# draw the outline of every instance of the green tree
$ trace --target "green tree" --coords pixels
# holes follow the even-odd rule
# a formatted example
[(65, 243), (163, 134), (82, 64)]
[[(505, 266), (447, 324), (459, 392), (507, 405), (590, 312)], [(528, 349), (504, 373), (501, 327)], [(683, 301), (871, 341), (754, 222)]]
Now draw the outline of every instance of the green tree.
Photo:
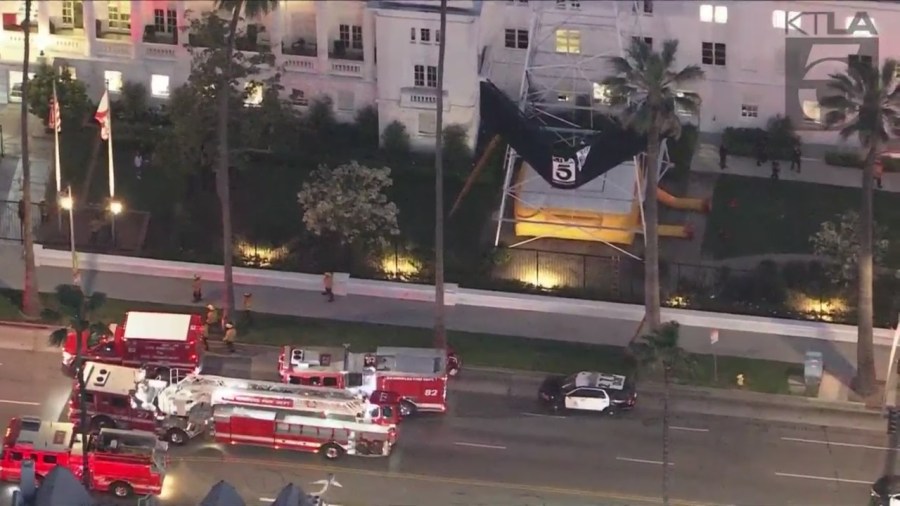
[(862, 174), (862, 185), (861, 206), (859, 215), (858, 308), (857, 370), (854, 387), (862, 395), (871, 395), (875, 390), (876, 378), (873, 343), (873, 197), (874, 165), (881, 150), (891, 136), (898, 134), (900, 98), (900, 89), (896, 81), (897, 60), (887, 59), (880, 69), (868, 60), (851, 60), (846, 73), (831, 74), (827, 87), (831, 94), (820, 99), (820, 105), (829, 112), (825, 115), (825, 124), (829, 127), (840, 127), (839, 135), (845, 140), (855, 135), (866, 151)]
[(235, 78), (233, 74), (235, 54), (235, 43), (238, 36), (238, 25), (242, 15), (248, 18), (255, 18), (274, 10), (280, 3), (276, 0), (217, 0), (216, 4), (217, 8), (229, 11), (232, 16), (225, 34), (225, 47), (217, 85), (218, 133), (218, 156), (216, 174), (216, 185), (221, 207), (223, 236), (224, 295), (222, 305), (224, 317), (229, 318), (234, 309), (233, 262), (233, 245), (234, 237), (232, 227), (229, 174), (231, 166), (229, 162), (229, 122), (230, 96)]
[[(827, 265), (826, 269), (832, 282), (840, 286), (847, 287), (858, 282), (860, 249), (859, 236), (860, 222), (858, 213), (851, 210), (843, 213), (835, 220), (821, 223), (819, 230), (810, 238), (815, 255), (835, 260)], [(875, 264), (881, 263), (888, 249), (890, 243), (886, 238), (887, 232), (884, 228), (874, 225), (873, 256)]]
[(21, 203), (23, 208), (21, 229), (24, 250), (25, 272), (22, 311), (28, 318), (36, 318), (40, 313), (40, 301), (34, 252), (33, 219), (31, 192), (31, 174), (29, 144), (30, 137), (28, 130), (29, 119), (28, 106), (31, 87), (29, 81), (30, 41), (32, 0), (25, 0), (25, 7), (26, 14), (22, 24), (24, 36), (24, 48), (22, 94), (20, 118), (23, 182), (22, 187), (23, 194)]
[(55, 81), (58, 96), (62, 121), (64, 127), (60, 134), (64, 135), (68, 130), (66, 126), (78, 128), (86, 122), (90, 122), (93, 105), (87, 94), (87, 89), (83, 82), (74, 79), (69, 70), (65, 67), (59, 71), (46, 64), (42, 64), (37, 70), (34, 77), (30, 82), (28, 98), (22, 102), (27, 103), (30, 112), (42, 120), (44, 127), (48, 125), (53, 86)]
[(638, 341), (631, 344), (630, 348), (639, 366), (651, 370), (661, 371), (664, 383), (662, 432), (662, 461), (663, 465), (662, 500), (664, 506), (669, 506), (669, 485), (670, 463), (669, 451), (670, 445), (669, 435), (670, 431), (670, 391), (672, 382), (677, 374), (690, 370), (692, 365), (690, 357), (680, 346), (680, 327), (677, 322), (673, 321), (658, 326)]
[(355, 124), (361, 145), (368, 150), (377, 150), (379, 142), (379, 134), (378, 111), (375, 106), (367, 106), (358, 111), (355, 118)]
[(383, 151), (392, 159), (399, 160), (409, 155), (410, 151), (410, 137), (404, 124), (396, 120), (387, 124), (381, 136), (381, 143)]
[(440, 0), (439, 45), (437, 71), (435, 151), (435, 300), (434, 347), (442, 349), (447, 348), (446, 325), (444, 244), (445, 235), (444, 224), (445, 220), (444, 191), (444, 163), (443, 128), (444, 94), (443, 90), (447, 33), (447, 0)]
[[(68, 320), (67, 325), (52, 332), (49, 336), (49, 344), (59, 347), (64, 345), (70, 333), (74, 333), (76, 338), (75, 356), (72, 368), (75, 374), (78, 385), (79, 399), (79, 426), (83, 442), (87, 440), (91, 428), (87, 419), (86, 390), (84, 371), (84, 361), (82, 355), (85, 337), (94, 334), (102, 334), (108, 332), (108, 326), (98, 322), (92, 323), (91, 319), (95, 312), (105, 304), (106, 298), (105, 294), (96, 292), (87, 297), (79, 286), (71, 285), (58, 285), (56, 289), (56, 299), (59, 311)], [(82, 464), (83, 472), (83, 480), (86, 487), (90, 488), (88, 452), (84, 452)]]
[(468, 133), (463, 125), (453, 124), (447, 126), (443, 131), (443, 155), (444, 165), (451, 174), (460, 175), (468, 173), (472, 167), (473, 155), (468, 143)]
[(658, 234), (658, 203), (657, 199), (659, 154), (661, 139), (666, 135), (679, 137), (681, 126), (676, 111), (679, 107), (691, 112), (697, 112), (699, 105), (693, 95), (677, 93), (691, 83), (704, 77), (704, 73), (697, 65), (691, 65), (677, 71), (672, 68), (675, 62), (678, 45), (677, 39), (664, 41), (661, 52), (653, 52), (648, 44), (641, 38), (634, 38), (626, 51), (626, 56), (609, 58), (614, 70), (614, 76), (602, 81), (608, 90), (612, 106), (620, 109), (625, 123), (635, 130), (647, 135), (647, 148), (643, 172), (646, 176), (644, 206), (645, 238), (644, 281), (646, 323), (652, 331), (660, 325), (659, 239)]

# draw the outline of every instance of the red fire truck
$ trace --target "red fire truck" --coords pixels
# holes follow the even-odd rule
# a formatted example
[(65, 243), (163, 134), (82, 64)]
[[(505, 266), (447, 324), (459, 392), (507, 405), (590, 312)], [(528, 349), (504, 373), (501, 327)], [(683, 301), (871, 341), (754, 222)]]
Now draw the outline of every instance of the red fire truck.
[[(131, 367), (93, 362), (86, 362), (83, 371), (86, 390), (85, 401), (88, 422), (92, 430), (96, 431), (105, 428), (114, 428), (138, 430), (153, 432), (157, 430), (158, 424), (154, 412), (134, 406), (133, 397), (140, 383), (160, 390), (169, 383), (161, 380), (146, 381), (145, 371)], [(75, 424), (80, 423), (80, 412), (78, 383), (76, 380), (69, 402), (69, 421)]]
[[(113, 364), (151, 367), (165, 377), (165, 369), (180, 369), (192, 371), (196, 370), (200, 364), (203, 323), (200, 315), (144, 312), (128, 312), (122, 325), (110, 325), (109, 333), (97, 335), (85, 330), (82, 341), (82, 357), (86, 360)], [(63, 364), (70, 368), (75, 359), (77, 346), (77, 336), (74, 331), (69, 333), (63, 348)]]
[[(197, 408), (212, 407), (215, 439), (219, 442), (234, 444), (251, 444), (304, 451), (318, 452), (328, 459), (336, 459), (343, 455), (388, 456), (397, 438), (398, 399), (388, 392), (377, 392), (368, 400), (344, 390), (204, 375), (189, 375), (180, 382), (169, 385), (157, 393), (149, 388), (135, 395), (143, 406), (155, 408), (161, 417), (190, 419)], [(165, 437), (174, 444), (181, 444), (203, 431), (169, 430)]]
[(133, 494), (146, 495), (157, 495), (161, 492), (166, 472), (166, 443), (158, 441), (153, 433), (105, 429), (91, 436), (86, 446), (82, 444), (80, 435), (75, 433), (73, 424), (46, 421), (30, 417), (12, 418), (7, 428), (0, 457), (0, 480), (10, 482), (20, 482), (22, 462), (29, 459), (33, 461), (38, 481), (56, 466), (68, 467), (79, 479), (83, 474), (83, 452), (87, 450), (91, 490), (111, 493), (119, 497), (126, 497)]
[(443, 412), (447, 410), (446, 394), (449, 371), (459, 371), (459, 360), (454, 353), (438, 349), (403, 347), (380, 347), (373, 353), (353, 353), (346, 347), (342, 350), (315, 350), (285, 346), (279, 358), (279, 373), (284, 383), (322, 386), (345, 389), (371, 396), (373, 392), (390, 392), (400, 398), (400, 412), (403, 417), (412, 415), (419, 411)]

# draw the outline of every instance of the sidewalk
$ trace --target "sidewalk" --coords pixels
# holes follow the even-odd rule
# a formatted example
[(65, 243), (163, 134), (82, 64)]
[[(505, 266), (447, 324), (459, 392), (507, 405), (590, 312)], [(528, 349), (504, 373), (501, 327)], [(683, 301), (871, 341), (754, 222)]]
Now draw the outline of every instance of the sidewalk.
[[(802, 172), (789, 171), (790, 163), (782, 162), (780, 176), (781, 180), (807, 182), (812, 183), (855, 188), (860, 188), (862, 173), (860, 169), (827, 165), (822, 158), (813, 156), (802, 158)], [(757, 167), (755, 161), (751, 158), (737, 156), (729, 156), (727, 160), (727, 166), (725, 170), (720, 170), (719, 163), (718, 146), (713, 144), (701, 143), (694, 157), (691, 169), (697, 172), (706, 173), (736, 175), (752, 177), (769, 178), (771, 173), (771, 166), (768, 162)], [(875, 191), (900, 192), (900, 173), (886, 172), (883, 176), (883, 189)]]

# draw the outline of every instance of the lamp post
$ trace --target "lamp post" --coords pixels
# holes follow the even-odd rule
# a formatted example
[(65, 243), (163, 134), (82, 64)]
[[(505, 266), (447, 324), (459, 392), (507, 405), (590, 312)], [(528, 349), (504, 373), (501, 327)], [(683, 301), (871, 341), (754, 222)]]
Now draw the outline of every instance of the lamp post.
[(112, 242), (114, 248), (117, 242), (116, 239), (116, 217), (123, 212), (124, 208), (123, 204), (119, 201), (114, 199), (110, 201), (108, 209), (110, 213), (111, 217), (111, 230)]
[(70, 248), (72, 259), (72, 269), (73, 283), (80, 287), (80, 277), (76, 249), (76, 243), (74, 221), (74, 208), (75, 202), (71, 187), (72, 186), (68, 186), (65, 193), (60, 195), (59, 201), (59, 205), (61, 209), (68, 211), (69, 223), (69, 236)]

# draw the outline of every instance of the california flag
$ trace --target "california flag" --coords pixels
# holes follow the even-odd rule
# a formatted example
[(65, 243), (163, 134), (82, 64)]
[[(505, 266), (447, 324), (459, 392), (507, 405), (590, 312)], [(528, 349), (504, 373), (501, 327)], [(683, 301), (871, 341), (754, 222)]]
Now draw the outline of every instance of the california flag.
[(109, 113), (110, 115), (109, 105), (108, 92), (104, 92), (94, 117), (96, 121), (100, 123), (101, 127), (101, 138), (104, 140), (108, 140), (110, 136), (110, 120)]

